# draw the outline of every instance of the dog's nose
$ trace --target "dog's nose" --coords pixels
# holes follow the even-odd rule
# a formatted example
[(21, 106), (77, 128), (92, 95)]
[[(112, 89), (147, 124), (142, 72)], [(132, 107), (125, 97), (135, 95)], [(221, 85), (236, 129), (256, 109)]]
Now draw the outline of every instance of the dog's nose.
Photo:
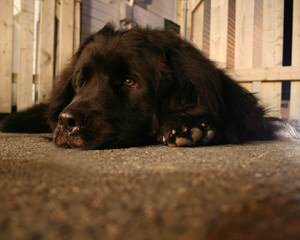
[(81, 122), (78, 116), (77, 117), (73, 114), (64, 112), (59, 115), (58, 123), (68, 130), (71, 131), (76, 128), (79, 128), (81, 124)]

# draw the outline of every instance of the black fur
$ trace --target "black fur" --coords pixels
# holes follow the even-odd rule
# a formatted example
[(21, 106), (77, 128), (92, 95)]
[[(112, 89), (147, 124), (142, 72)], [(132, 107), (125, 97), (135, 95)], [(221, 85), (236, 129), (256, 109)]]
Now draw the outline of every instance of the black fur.
[(5, 132), (31, 133), (44, 133), (52, 131), (47, 121), (46, 113), (49, 105), (45, 104), (38, 104), (26, 110), (27, 111), (22, 111), (17, 113), (11, 114), (7, 117), (5, 119), (1, 127), (1, 130)]
[[(172, 33), (167, 31), (136, 28), (124, 31), (116, 30), (110, 25), (106, 25), (103, 29), (86, 40), (74, 55), (68, 67), (64, 69), (47, 105), (40, 105), (29, 110), (12, 116), (5, 121), (2, 127), (3, 131), (18, 132), (38, 132), (47, 130), (45, 116), (47, 115), (49, 125), (54, 132), (54, 142), (60, 146), (90, 148), (104, 148), (134, 146), (161, 142), (173, 146), (190, 146), (225, 143), (238, 143), (249, 140), (274, 139), (274, 130), (270, 122), (265, 116), (264, 108), (258, 104), (256, 97), (240, 86), (222, 71), (218, 69), (193, 46)], [(24, 121), (19, 119), (28, 119)]]

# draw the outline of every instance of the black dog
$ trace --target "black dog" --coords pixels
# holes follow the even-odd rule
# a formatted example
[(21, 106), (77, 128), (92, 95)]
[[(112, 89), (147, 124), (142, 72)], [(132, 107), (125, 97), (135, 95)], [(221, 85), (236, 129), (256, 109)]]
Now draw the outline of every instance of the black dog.
[(3, 124), (2, 131), (17, 132), (40, 132), (54, 130), (54, 143), (59, 146), (87, 148), (110, 148), (154, 144), (160, 142), (173, 146), (191, 146), (226, 143), (238, 143), (248, 140), (254, 140), (273, 139), (275, 130), (270, 119), (266, 118), (264, 108), (259, 105), (255, 96), (240, 86), (226, 75), (223, 71), (218, 69), (194, 47), (171, 32), (166, 31), (135, 28), (131, 30), (116, 30), (110, 25), (106, 25), (103, 29), (88, 38), (74, 55), (68, 67), (61, 73), (60, 80), (55, 86), (50, 99), (48, 103), (36, 106), (26, 111), (12, 115)]

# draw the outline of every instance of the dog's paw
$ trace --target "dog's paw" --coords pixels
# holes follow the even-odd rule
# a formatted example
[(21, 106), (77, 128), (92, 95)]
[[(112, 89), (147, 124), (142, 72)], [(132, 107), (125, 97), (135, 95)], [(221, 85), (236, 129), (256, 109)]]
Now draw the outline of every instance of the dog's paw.
[(170, 146), (186, 147), (190, 146), (205, 145), (209, 144), (215, 137), (216, 133), (216, 131), (212, 126), (205, 122), (199, 124), (199, 126), (187, 127), (189, 126), (183, 126), (175, 128), (172, 128), (168, 130), (165, 130), (160, 138), (160, 141), (164, 144)]

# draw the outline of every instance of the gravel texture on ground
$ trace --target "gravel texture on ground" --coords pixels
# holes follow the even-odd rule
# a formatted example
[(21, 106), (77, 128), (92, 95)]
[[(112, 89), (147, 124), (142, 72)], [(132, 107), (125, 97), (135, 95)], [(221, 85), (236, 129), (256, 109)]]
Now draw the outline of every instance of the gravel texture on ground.
[(240, 145), (231, 145), (189, 148), (176, 148), (161, 146), (152, 146), (122, 149), (86, 151), (56, 148), (48, 139), (48, 135), (0, 134), (0, 239), (119, 239), (138, 240), (147, 239), (151, 240), (168, 239), (172, 240), (257, 239), (282, 239), (287, 240), (300, 239), (300, 142), (257, 142)]

